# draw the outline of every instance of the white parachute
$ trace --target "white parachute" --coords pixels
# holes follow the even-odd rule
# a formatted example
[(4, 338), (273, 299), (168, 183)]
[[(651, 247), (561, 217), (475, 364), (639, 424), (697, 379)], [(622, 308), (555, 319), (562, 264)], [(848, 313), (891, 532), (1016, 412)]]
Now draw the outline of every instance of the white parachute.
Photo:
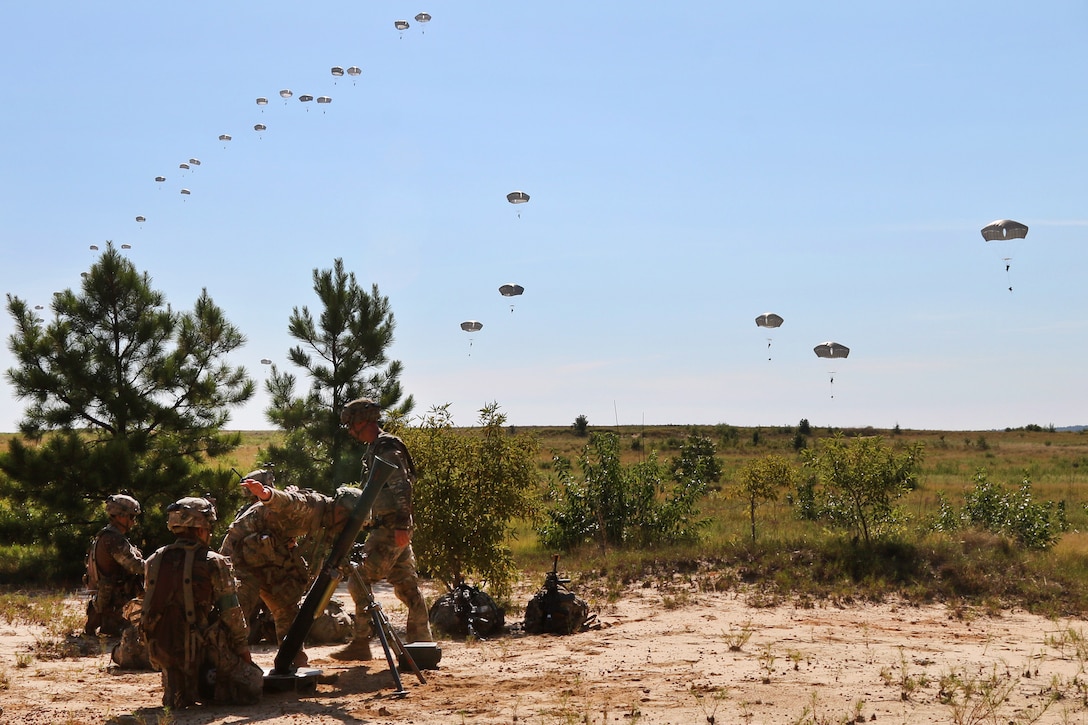
[[(755, 318), (756, 325), (761, 328), (779, 328), (785, 320), (777, 314), (768, 312), (760, 315)], [(769, 352), (772, 342), (772, 337), (767, 337), (767, 347)], [(768, 351), (768, 360), (772, 359)]]
[(1002, 242), (1007, 243), (1002, 251), (1002, 256), (1009, 285), (1007, 290), (1012, 291), (1010, 271), (1011, 267), (1013, 240), (1026, 238), (1028, 231), (1028, 226), (1020, 222), (1008, 219), (998, 219), (984, 226), (981, 230), (981, 234), (986, 242)]
[[(527, 203), (531, 197), (525, 191), (515, 190), (506, 195), (508, 202), (514, 205), (519, 205)], [(519, 219), (521, 217), (520, 207), (517, 215)]]
[[(514, 297), (522, 295), (524, 292), (524, 287), (518, 284), (510, 283), (500, 285), (499, 290), (501, 295), (505, 297)], [(513, 313), (515, 305), (512, 303), (509, 308)]]
[[(481, 322), (474, 320), (467, 320), (460, 323), (460, 328), (467, 333), (475, 333), (482, 329), (483, 326)], [(470, 336), (469, 343), (469, 355), (471, 357), (472, 339)]]
[[(827, 341), (814, 347), (814, 352), (818, 357), (828, 359), (843, 359), (847, 358), (850, 352), (849, 348), (839, 343), (831, 341)], [(831, 390), (831, 398), (834, 398), (833, 388), (835, 371), (829, 371)]]

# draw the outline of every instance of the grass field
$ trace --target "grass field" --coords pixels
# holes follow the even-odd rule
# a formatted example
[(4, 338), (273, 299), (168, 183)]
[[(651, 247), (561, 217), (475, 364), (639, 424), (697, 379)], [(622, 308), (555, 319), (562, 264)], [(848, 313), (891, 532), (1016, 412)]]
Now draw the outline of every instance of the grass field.
[[(1042, 430), (924, 431), (865, 428), (836, 431), (848, 435), (880, 436), (888, 446), (924, 444), (925, 457), (920, 467), (919, 486), (904, 502), (913, 516), (924, 517), (935, 513), (939, 491), (956, 499), (973, 486), (977, 472), (984, 472), (990, 480), (1013, 488), (1028, 479), (1038, 500), (1065, 501), (1072, 528), (1088, 531), (1088, 431), (1064, 432)], [(751, 460), (774, 452), (798, 460), (796, 447), (800, 439), (809, 449), (834, 433), (829, 429), (812, 427), (810, 435), (800, 436), (797, 426), (767, 427), (739, 427), (720, 424), (713, 426), (648, 426), (590, 427), (588, 431), (612, 431), (621, 439), (622, 461), (626, 466), (645, 459), (654, 450), (662, 461), (678, 454), (688, 435), (697, 434), (713, 440), (723, 469), (723, 476), (703, 511), (718, 521), (718, 529), (726, 532), (735, 516), (744, 517), (742, 502), (730, 498), (727, 492), (736, 473)], [(548, 474), (554, 455), (576, 460), (589, 437), (576, 435), (571, 426), (517, 427), (514, 432), (533, 435), (538, 441), (538, 463), (543, 476)], [(214, 464), (246, 471), (258, 465), (260, 450), (281, 437), (278, 431), (243, 431), (243, 445)], [(787, 515), (784, 510), (767, 512), (782, 524)]]
[[(621, 585), (644, 576), (663, 578), (679, 576), (689, 585), (716, 588), (755, 583), (768, 588), (769, 603), (783, 596), (880, 597), (892, 591), (922, 599), (970, 597), (1022, 604), (1039, 611), (1088, 613), (1088, 433), (1042, 430), (934, 431), (859, 429), (836, 431), (814, 427), (803, 436), (797, 426), (757, 427), (711, 426), (590, 427), (588, 432), (611, 431), (619, 437), (623, 464), (631, 465), (654, 453), (663, 461), (677, 455), (690, 434), (705, 436), (713, 442), (724, 473), (698, 508), (710, 522), (701, 543), (646, 551), (620, 551), (589, 547), (564, 554), (564, 566), (580, 574), (602, 600)], [(902, 535), (895, 542), (861, 553), (847, 540), (817, 523), (798, 520), (785, 498), (758, 508), (758, 543), (751, 543), (748, 505), (731, 494), (736, 473), (750, 461), (774, 452), (800, 464), (799, 447), (818, 447), (820, 440), (840, 432), (848, 436), (879, 436), (890, 448), (920, 443), (925, 447), (916, 488), (900, 502), (907, 516)], [(1069, 526), (1056, 546), (1046, 551), (1022, 551), (995, 536), (975, 531), (952, 537), (930, 534), (927, 526), (937, 513), (940, 495), (959, 507), (981, 471), (992, 482), (1014, 491), (1024, 481), (1031, 481), (1033, 500), (1063, 502)], [(550, 475), (554, 456), (576, 460), (589, 439), (568, 426), (510, 429), (536, 438), (542, 485)], [(552, 553), (539, 547), (532, 522), (521, 522), (511, 546), (520, 569), (534, 579), (550, 566)], [(260, 450), (281, 437), (276, 431), (243, 431), (243, 445), (210, 465), (247, 471), (258, 465)]]

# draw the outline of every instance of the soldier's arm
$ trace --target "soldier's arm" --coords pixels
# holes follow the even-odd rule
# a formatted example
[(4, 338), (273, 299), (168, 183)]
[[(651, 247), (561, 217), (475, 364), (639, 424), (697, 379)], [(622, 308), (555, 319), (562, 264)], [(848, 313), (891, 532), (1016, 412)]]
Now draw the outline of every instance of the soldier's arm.
[(109, 554), (124, 570), (128, 575), (142, 577), (144, 573), (144, 560), (141, 552), (124, 537), (118, 536), (109, 538), (107, 545)]
[(213, 553), (213, 589), (215, 600), (215, 605), (219, 611), (220, 621), (227, 631), (232, 650), (244, 659), (250, 661), (250, 652), (248, 644), (248, 627), (238, 600), (235, 582), (230, 560)]
[(399, 470), (392, 474), (386, 482), (385, 486), (394, 501), (395, 507), (393, 528), (398, 529), (410, 530), (413, 526), (412, 507), (412, 497), (413, 489), (411, 473), (405, 456), (398, 445), (393, 442), (383, 446), (379, 453), (383, 458), (396, 462)]

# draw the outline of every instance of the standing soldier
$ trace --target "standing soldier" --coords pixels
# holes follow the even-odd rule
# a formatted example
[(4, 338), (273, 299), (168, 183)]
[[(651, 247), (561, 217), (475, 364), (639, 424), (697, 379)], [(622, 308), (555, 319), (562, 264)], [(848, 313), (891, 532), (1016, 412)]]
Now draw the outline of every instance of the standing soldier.
[[(367, 585), (385, 579), (392, 585), (395, 596), (408, 608), (406, 639), (408, 643), (431, 640), (427, 607), (419, 588), (415, 557), (411, 544), (413, 525), (412, 495), (416, 472), (409, 451), (401, 439), (382, 430), (379, 424), (381, 408), (377, 402), (366, 398), (359, 398), (348, 403), (341, 412), (340, 421), (355, 439), (369, 445), (363, 460), (363, 481), (373, 465), (375, 456), (398, 465), (378, 493), (370, 512), (368, 525), (369, 533), (364, 544), (363, 561), (358, 570)], [(369, 641), (372, 634), (371, 618), (365, 608), (368, 599), (356, 577), (350, 577), (348, 583), (350, 592), (356, 604), (355, 637), (352, 643), (336, 656), (345, 659), (370, 660), (371, 656)]]
[(216, 520), (215, 506), (205, 498), (186, 497), (167, 507), (167, 526), (177, 538), (175, 542), (159, 549), (147, 559), (145, 605), (141, 623), (152, 665), (162, 673), (163, 706), (178, 709), (198, 703), (233, 704), (254, 704), (259, 701), (263, 687), (263, 670), (252, 663), (245, 620), (239, 604), (230, 562), (227, 558), (209, 549), (211, 526)]
[[(262, 600), (274, 619), (277, 641), (281, 642), (290, 630), (309, 581), (307, 564), (299, 551), (297, 538), (309, 535), (316, 540), (314, 550), (319, 550), (325, 540), (333, 540), (349, 518), (361, 496), (360, 489), (345, 486), (338, 489), (335, 498), (309, 490), (277, 490), (259, 480), (247, 478), (240, 483), (258, 501), (231, 523), (219, 552), (230, 557), (238, 583), (238, 597), (244, 612), (254, 612)], [(298, 668), (308, 663), (307, 655), (301, 648), (293, 663)]]
[(83, 633), (89, 636), (99, 634), (118, 637), (129, 623), (122, 614), (123, 607), (128, 601), (141, 594), (144, 569), (144, 560), (140, 550), (130, 543), (126, 535), (135, 524), (136, 518), (142, 511), (139, 502), (131, 496), (116, 493), (107, 498), (105, 507), (110, 522), (95, 536), (87, 555), (85, 583), (93, 593), (87, 607), (87, 619)]

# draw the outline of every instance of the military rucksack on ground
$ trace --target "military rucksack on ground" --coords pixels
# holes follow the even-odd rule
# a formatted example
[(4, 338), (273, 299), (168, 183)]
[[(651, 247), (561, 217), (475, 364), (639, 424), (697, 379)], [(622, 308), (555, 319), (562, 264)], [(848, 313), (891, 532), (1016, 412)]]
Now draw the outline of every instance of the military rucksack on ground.
[(311, 626), (306, 638), (307, 643), (315, 645), (342, 643), (349, 641), (354, 635), (354, 625), (353, 618), (345, 609), (343, 604), (337, 599), (330, 599), (321, 615), (316, 618)]
[(123, 610), (123, 616), (130, 624), (122, 630), (120, 642), (111, 651), (111, 661), (122, 669), (137, 670), (153, 670), (149, 657), (146, 639), (140, 626), (143, 602), (142, 598), (134, 598), (125, 604)]
[(501, 632), (505, 625), (505, 612), (490, 596), (478, 588), (462, 582), (435, 601), (430, 608), (428, 617), (431, 624), (450, 637), (463, 637), (471, 635), (478, 638), (488, 637)]
[(558, 554), (553, 559), (553, 570), (547, 574), (544, 586), (534, 595), (527, 605), (523, 625), (524, 631), (530, 634), (539, 634), (548, 633), (564, 635), (584, 631), (596, 617), (589, 615), (588, 604), (564, 586), (571, 580), (559, 577), (557, 570)]

